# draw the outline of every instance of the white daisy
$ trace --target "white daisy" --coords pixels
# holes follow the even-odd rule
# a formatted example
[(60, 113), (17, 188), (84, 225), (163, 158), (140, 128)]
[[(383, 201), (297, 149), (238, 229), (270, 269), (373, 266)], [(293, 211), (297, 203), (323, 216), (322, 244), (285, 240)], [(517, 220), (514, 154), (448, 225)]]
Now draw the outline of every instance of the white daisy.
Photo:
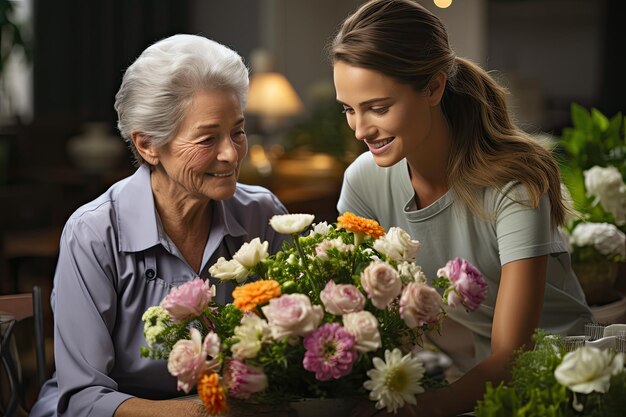
[(420, 360), (412, 357), (410, 353), (404, 356), (399, 349), (395, 348), (393, 351), (385, 350), (385, 361), (377, 357), (373, 358), (374, 369), (369, 370), (367, 374), (370, 379), (364, 383), (364, 387), (371, 391), (369, 395), (370, 400), (376, 401), (376, 408), (379, 409), (386, 407), (387, 411), (397, 413), (397, 410), (405, 405), (405, 403), (416, 404), (416, 400), (415, 395), (425, 392), (420, 383), (424, 374), (424, 368)]

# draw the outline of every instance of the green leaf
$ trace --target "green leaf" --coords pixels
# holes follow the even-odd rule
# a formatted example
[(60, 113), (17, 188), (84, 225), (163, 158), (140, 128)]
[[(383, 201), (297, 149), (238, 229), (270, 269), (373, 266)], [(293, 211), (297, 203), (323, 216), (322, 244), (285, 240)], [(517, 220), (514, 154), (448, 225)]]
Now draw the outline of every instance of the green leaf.
[(609, 125), (609, 121), (607, 117), (598, 110), (594, 108), (592, 108), (591, 113), (591, 115), (594, 125), (598, 126), (601, 132), (605, 132), (608, 129)]
[(580, 105), (572, 102), (571, 109), (572, 120), (575, 128), (582, 131), (587, 132), (591, 131), (592, 121), (590, 113), (586, 109)]

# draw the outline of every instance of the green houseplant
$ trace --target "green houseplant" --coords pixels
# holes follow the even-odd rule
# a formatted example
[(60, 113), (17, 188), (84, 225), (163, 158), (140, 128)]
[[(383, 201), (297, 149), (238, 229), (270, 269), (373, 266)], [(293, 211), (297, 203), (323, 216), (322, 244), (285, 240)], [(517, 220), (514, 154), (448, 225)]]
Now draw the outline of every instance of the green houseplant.
[(589, 304), (605, 304), (614, 300), (613, 285), (618, 275), (618, 263), (623, 262), (626, 257), (626, 239), (624, 235), (626, 228), (626, 148), (625, 117), (620, 113), (609, 118), (595, 108), (588, 110), (577, 104), (572, 104), (571, 111), (573, 126), (564, 129), (559, 141), (559, 145), (563, 154), (561, 169), (563, 181), (570, 195), (573, 207), (581, 216), (571, 219), (566, 229), (570, 236), (573, 266), (586, 294)]

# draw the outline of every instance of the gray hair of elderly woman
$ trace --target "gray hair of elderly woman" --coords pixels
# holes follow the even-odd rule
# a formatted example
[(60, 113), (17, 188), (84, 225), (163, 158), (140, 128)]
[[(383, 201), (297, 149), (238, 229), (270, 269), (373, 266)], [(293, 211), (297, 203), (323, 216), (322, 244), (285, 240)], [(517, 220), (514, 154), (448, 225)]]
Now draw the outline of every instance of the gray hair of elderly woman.
[(145, 163), (135, 147), (131, 138), (131, 131), (140, 131), (157, 147), (167, 144), (174, 136), (194, 96), (199, 92), (220, 89), (233, 90), (244, 109), (249, 80), (248, 71), (241, 57), (236, 52), (221, 44), (201, 36), (178, 34), (159, 41), (148, 47), (125, 72), (120, 89), (117, 93), (114, 107), (118, 115), (118, 129), (133, 153), (137, 164)]

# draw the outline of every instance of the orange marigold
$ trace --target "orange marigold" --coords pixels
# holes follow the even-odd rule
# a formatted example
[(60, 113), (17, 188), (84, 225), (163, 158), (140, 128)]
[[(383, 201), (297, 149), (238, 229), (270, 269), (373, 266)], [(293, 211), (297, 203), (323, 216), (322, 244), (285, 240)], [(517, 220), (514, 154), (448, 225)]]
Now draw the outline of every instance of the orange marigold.
[(345, 229), (351, 232), (367, 235), (375, 239), (377, 239), (385, 234), (385, 230), (377, 221), (361, 217), (350, 212), (346, 212), (337, 218), (337, 227)]
[(274, 280), (260, 280), (255, 282), (249, 283), (235, 288), (232, 294), (234, 299), (233, 304), (239, 309), (243, 311), (249, 311), (254, 309), (258, 305), (263, 304), (274, 298), (279, 297), (281, 294), (280, 284)]
[(204, 374), (198, 382), (197, 387), (199, 398), (201, 399), (210, 415), (219, 415), (224, 413), (227, 408), (226, 396), (224, 390), (219, 381), (219, 377), (215, 372), (210, 374)]

